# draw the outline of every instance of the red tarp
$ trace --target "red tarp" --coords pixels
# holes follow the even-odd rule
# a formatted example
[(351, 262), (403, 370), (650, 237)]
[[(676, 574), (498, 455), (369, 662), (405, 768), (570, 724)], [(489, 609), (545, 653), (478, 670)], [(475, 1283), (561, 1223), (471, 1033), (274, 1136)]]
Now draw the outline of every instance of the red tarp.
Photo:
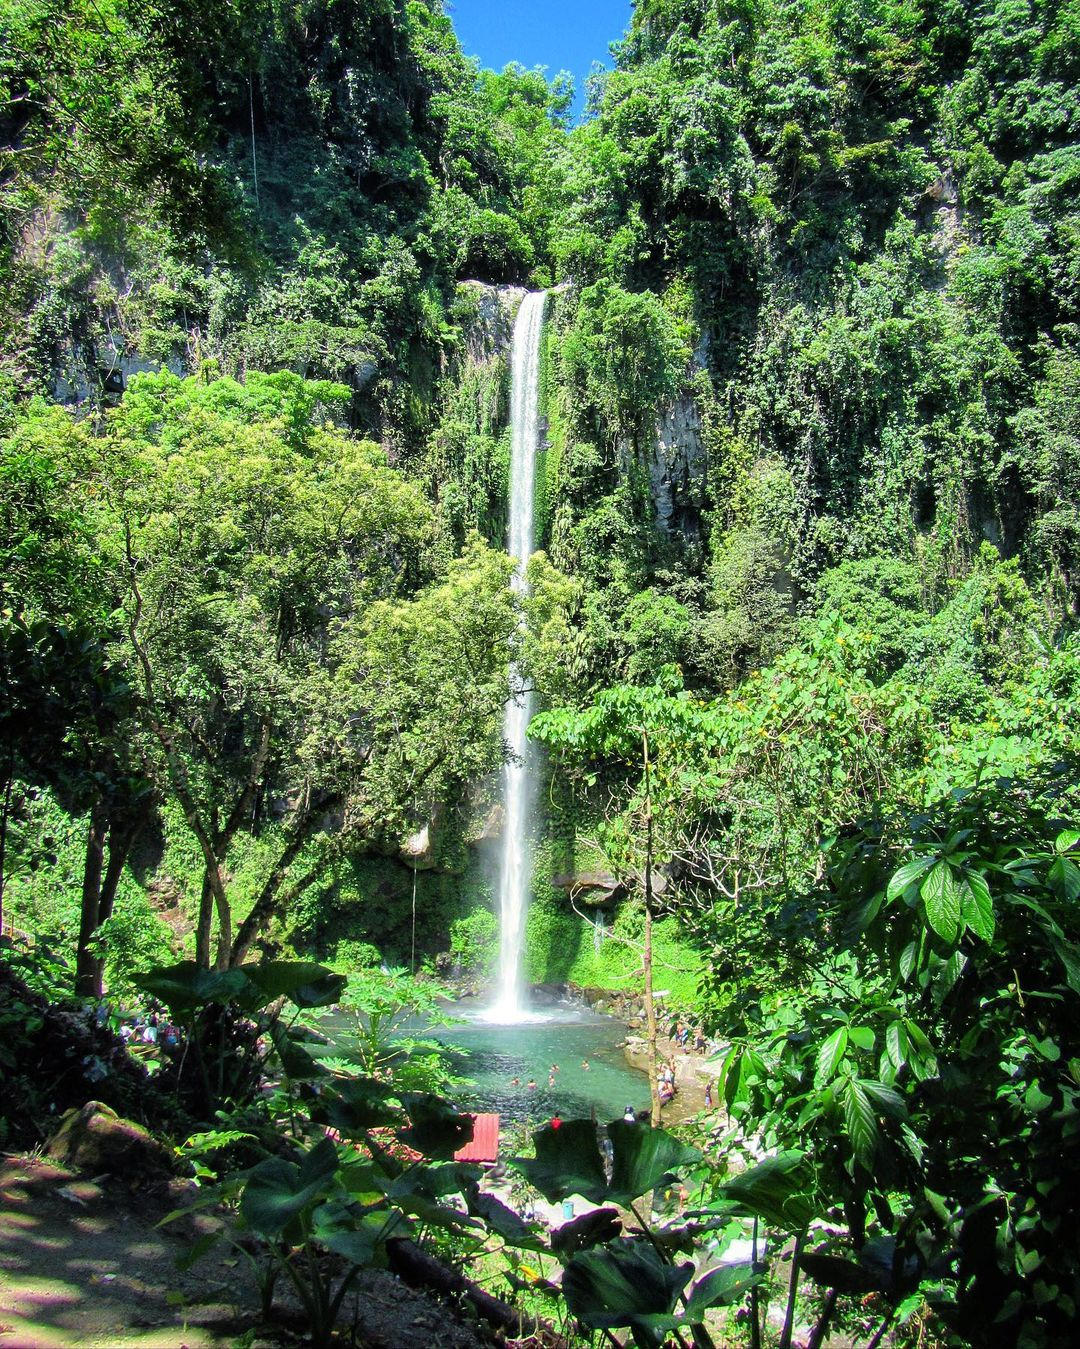
[(473, 1138), (469, 1143), (454, 1153), (454, 1160), (462, 1162), (479, 1163), (495, 1163), (498, 1159), (499, 1137), (499, 1124), (500, 1118), (499, 1114), (484, 1113), (473, 1115), (474, 1125)]

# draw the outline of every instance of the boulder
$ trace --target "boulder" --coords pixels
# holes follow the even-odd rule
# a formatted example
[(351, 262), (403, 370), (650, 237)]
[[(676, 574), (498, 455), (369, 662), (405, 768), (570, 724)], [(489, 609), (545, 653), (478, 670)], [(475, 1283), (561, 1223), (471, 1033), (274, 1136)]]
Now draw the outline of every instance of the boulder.
[(422, 828), (408, 837), (404, 842), (400, 850), (400, 857), (407, 865), (416, 870), (426, 870), (434, 868), (436, 859), (431, 824), (426, 822)]
[(89, 1101), (80, 1109), (71, 1109), (63, 1117), (56, 1131), (45, 1146), (46, 1155), (66, 1167), (91, 1173), (121, 1175), (128, 1179), (150, 1175), (168, 1175), (172, 1172), (171, 1159), (166, 1148), (141, 1126), (120, 1116), (108, 1106), (98, 1101)]
[(552, 878), (553, 888), (565, 890), (570, 898), (587, 906), (601, 907), (624, 891), (623, 883), (611, 873), (599, 870), (592, 870), (559, 875)]

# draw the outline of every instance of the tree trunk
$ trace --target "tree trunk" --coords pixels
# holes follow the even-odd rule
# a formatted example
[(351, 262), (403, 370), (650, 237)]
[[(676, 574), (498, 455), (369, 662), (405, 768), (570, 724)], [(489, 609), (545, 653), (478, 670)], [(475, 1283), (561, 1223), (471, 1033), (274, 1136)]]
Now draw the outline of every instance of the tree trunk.
[(644, 875), (645, 903), (645, 919), (643, 957), (644, 993), (647, 1033), (647, 1049), (651, 1102), (650, 1120), (653, 1128), (661, 1125), (661, 1107), (657, 1066), (657, 1027), (653, 985), (652, 941), (653, 901), (652, 869), (654, 834), (651, 794), (651, 770), (647, 732), (642, 733), (644, 761), (646, 813), (646, 850)]
[(106, 806), (99, 800), (92, 808), (88, 825), (82, 886), (80, 924), (76, 959), (75, 994), (82, 997), (96, 997), (96, 961), (88, 947), (99, 924), (99, 908), (101, 895), (105, 837), (108, 822)]
[(254, 906), (238, 931), (230, 956), (229, 965), (235, 967), (242, 963), (249, 952), (251, 945), (276, 912), (314, 882), (320, 872), (318, 867), (312, 869), (281, 894), (280, 890), (289, 866), (299, 848), (286, 860), (284, 855), (268, 879)]
[[(98, 929), (112, 916), (116, 895), (121, 877), (141, 825), (139, 820), (134, 825), (118, 828), (114, 825), (109, 830), (108, 858), (98, 900)], [(104, 957), (92, 956), (94, 989), (90, 996), (100, 1000), (103, 992)]]
[(14, 761), (14, 755), (9, 753), (4, 789), (2, 810), (0, 810), (0, 936), (3, 932), (4, 888), (5, 881), (6, 845), (13, 783)]
[(210, 953), (213, 910), (213, 896), (208, 871), (204, 865), (196, 934), (195, 957), (197, 967), (207, 971), (210, 967)]
[(411, 1286), (432, 1290), (451, 1301), (466, 1300), (478, 1315), (491, 1326), (505, 1335), (520, 1339), (552, 1329), (524, 1310), (506, 1304), (448, 1265), (432, 1256), (409, 1239), (394, 1237), (386, 1242), (388, 1262), (392, 1271)]
[(227, 898), (221, 874), (221, 867), (219, 862), (216, 866), (217, 884), (212, 886), (218, 918), (218, 942), (215, 966), (216, 970), (224, 970), (229, 967), (232, 944), (232, 928), (231, 905)]

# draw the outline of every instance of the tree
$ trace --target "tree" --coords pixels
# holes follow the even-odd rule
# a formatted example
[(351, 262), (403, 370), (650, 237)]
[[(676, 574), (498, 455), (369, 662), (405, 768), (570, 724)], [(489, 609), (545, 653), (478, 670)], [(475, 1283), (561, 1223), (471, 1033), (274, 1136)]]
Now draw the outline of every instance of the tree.
[(92, 947), (95, 933), (110, 915), (123, 868), (150, 806), (150, 788), (130, 747), (134, 702), (124, 666), (109, 651), (118, 578), (108, 546), (112, 517), (96, 490), (84, 491), (89, 480), (100, 486), (92, 443), (64, 412), (37, 403), (0, 448), (0, 528), (4, 541), (0, 564), (0, 753), (3, 757), (0, 817), (0, 919), (2, 915), (7, 832), (16, 782), (47, 786), (72, 813), (88, 812), (87, 839), (81, 890), (81, 920), (76, 952), (75, 992), (97, 998), (102, 992), (102, 960)]
[(606, 820), (605, 845), (614, 864), (641, 890), (644, 913), (644, 935), (642, 953), (652, 1123), (659, 1126), (661, 1107), (657, 1069), (657, 1023), (653, 987), (653, 920), (656, 913), (657, 868), (674, 856), (673, 839), (679, 834), (680, 771), (693, 752), (695, 739), (705, 731), (705, 711), (684, 692), (680, 692), (678, 673), (668, 666), (666, 681), (643, 687), (622, 685), (602, 691), (588, 709), (562, 708), (542, 713), (531, 722), (529, 735), (558, 750), (573, 772), (588, 772), (588, 766), (599, 761), (633, 767), (637, 775), (610, 804)]
[[(137, 380), (111, 421), (105, 441), (121, 524), (125, 580), (123, 653), (137, 676), (143, 754), (160, 790), (177, 801), (204, 859), (195, 958), (208, 966), (216, 912), (218, 968), (241, 961), (269, 918), (316, 878), (324, 861), (321, 850), (332, 836), (365, 841), (401, 822), (404, 805), (428, 803), (446, 779), (438, 772), (457, 757), (476, 762), (475, 738), (497, 755), (491, 731), (502, 700), (512, 613), (495, 599), (505, 570), (493, 555), (475, 550), (433, 591), (418, 589), (436, 567), (430, 508), (418, 490), (388, 467), (378, 447), (349, 438), (327, 419), (349, 391), (289, 375), (249, 376), (246, 383), (161, 375)], [(274, 842), (245, 919), (235, 931), (227, 858), (240, 831), (253, 831)], [(425, 735), (438, 746), (423, 756)]]
[[(799, 1149), (815, 1169), (823, 1203), (841, 1208), (864, 1289), (875, 1288), (887, 1302), (886, 1328), (902, 1305), (918, 1306), (920, 1284), (946, 1321), (975, 1346), (1066, 1345), (1074, 1340), (1078, 1283), (1074, 1163), (1080, 1089), (1076, 1027), (1080, 977), (1076, 898), (1080, 893), (1074, 760), (1039, 773), (954, 791), (927, 810), (870, 820), (827, 848), (824, 882), (802, 899), (799, 942), (814, 931), (813, 967), (801, 985), (749, 1009), (723, 1065), (722, 1092), (737, 1126), (769, 1147)], [(788, 944), (792, 929), (781, 921), (774, 926), (773, 941)], [(812, 1256), (805, 1269), (818, 1278)]]

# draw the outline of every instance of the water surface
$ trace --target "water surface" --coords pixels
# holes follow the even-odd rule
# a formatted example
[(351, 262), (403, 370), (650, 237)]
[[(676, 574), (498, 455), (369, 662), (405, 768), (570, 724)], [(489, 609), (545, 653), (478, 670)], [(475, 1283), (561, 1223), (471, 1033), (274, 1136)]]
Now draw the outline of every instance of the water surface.
[[(628, 1064), (622, 1048), (627, 1033), (623, 1023), (570, 1004), (556, 1004), (545, 1009), (544, 1019), (502, 1025), (478, 1019), (425, 1032), (449, 1048), (455, 1071), (473, 1081), (463, 1093), (462, 1103), (473, 1109), (496, 1111), (508, 1122), (539, 1121), (556, 1114), (566, 1118), (589, 1116), (595, 1107), (598, 1119), (605, 1121), (621, 1116), (628, 1103), (637, 1110), (649, 1107), (648, 1077)], [(550, 1085), (552, 1065), (557, 1065), (554, 1087)], [(537, 1084), (533, 1090), (527, 1086), (531, 1079)]]

